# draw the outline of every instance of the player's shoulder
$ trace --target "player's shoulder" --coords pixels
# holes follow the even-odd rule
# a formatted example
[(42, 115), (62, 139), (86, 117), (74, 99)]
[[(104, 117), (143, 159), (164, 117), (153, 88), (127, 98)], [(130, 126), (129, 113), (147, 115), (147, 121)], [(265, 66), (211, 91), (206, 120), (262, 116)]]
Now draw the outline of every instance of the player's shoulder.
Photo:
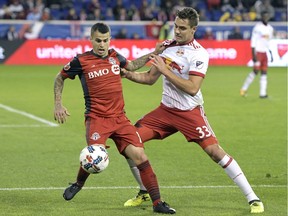
[(90, 50), (82, 53), (77, 54), (77, 57), (84, 57), (90, 55), (92, 55), (93, 51), (94, 50)]
[(193, 50), (203, 54), (204, 55), (208, 55), (208, 51), (196, 40), (195, 39), (189, 43), (188, 42), (188, 47), (189, 45), (190, 49), (194, 49)]

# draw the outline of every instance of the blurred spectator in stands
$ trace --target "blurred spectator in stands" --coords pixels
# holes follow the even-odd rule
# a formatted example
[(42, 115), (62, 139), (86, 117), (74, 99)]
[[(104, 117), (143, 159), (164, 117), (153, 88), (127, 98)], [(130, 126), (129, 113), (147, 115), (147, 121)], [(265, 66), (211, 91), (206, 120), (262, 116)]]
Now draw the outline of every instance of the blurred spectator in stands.
[(20, 11), (14, 19), (21, 20), (25, 20), (27, 16), (26, 12), (25, 11), (21, 11), (21, 13)]
[(51, 18), (50, 9), (49, 8), (45, 8), (42, 13), (40, 20), (45, 22), (46, 21), (53, 19)]
[(113, 12), (115, 20), (119, 20), (120, 18), (120, 12), (122, 8), (126, 8), (123, 6), (123, 4), (122, 0), (117, 0), (116, 4), (113, 8)]
[(142, 39), (138, 33), (133, 33), (131, 37), (131, 39), (133, 39), (137, 40)]
[(157, 16), (157, 20), (160, 21), (164, 22), (164, 21), (168, 20), (168, 17), (164, 9), (161, 8), (158, 12)]
[(216, 10), (221, 8), (221, 0), (206, 0), (207, 4), (208, 10), (211, 10), (216, 9)]
[(176, 15), (170, 12), (173, 10), (173, 5), (171, 0), (167, 0), (165, 1), (161, 1), (161, 9), (162, 7), (165, 11), (168, 18), (168, 21), (174, 21), (175, 16)]
[(150, 21), (154, 19), (155, 18), (152, 12), (154, 10), (149, 6), (146, 7), (142, 9), (144, 10), (140, 11), (141, 16), (141, 20), (146, 21)]
[(131, 18), (132, 21), (140, 21), (141, 19), (140, 13), (138, 9), (134, 11), (134, 13)]
[(111, 7), (107, 7), (106, 9), (105, 20), (109, 21), (110, 20), (115, 20), (113, 12), (113, 9)]
[(121, 21), (125, 21), (129, 20), (129, 18), (127, 12), (125, 8), (121, 8), (120, 10), (119, 19)]
[(5, 13), (5, 8), (7, 8), (6, 4), (2, 5), (2, 7), (0, 9), (0, 19), (2, 19), (2, 18)]
[(45, 3), (44, 5), (43, 0), (35, 0), (35, 7), (38, 7), (39, 11), (42, 11), (40, 12), (44, 11), (45, 7)]
[(211, 27), (207, 27), (205, 30), (205, 31), (203, 35), (202, 39), (209, 40), (214, 40), (215, 38), (215, 36), (214, 35)]
[(1, 18), (2, 19), (13, 19), (13, 15), (12, 12), (11, 12), (9, 7), (5, 5), (2, 7), (3, 12), (2, 10), (1, 14), (2, 12), (3, 14)]
[(274, 20), (275, 12), (274, 7), (271, 5), (270, 0), (257, 0), (255, 3), (254, 7), (255, 7), (256, 12), (257, 16), (257, 20), (261, 20), (261, 14), (263, 11), (267, 11), (269, 15), (269, 20)]
[(228, 39), (231, 40), (239, 40), (243, 39), (243, 35), (242, 34), (239, 26), (235, 26), (232, 31), (228, 36)]
[(128, 20), (137, 20), (137, 21), (141, 20), (140, 15), (138, 9), (135, 4), (132, 3), (128, 9), (127, 7), (127, 12)]
[(223, 12), (222, 17), (225, 13), (229, 12), (229, 14), (232, 14), (234, 11), (234, 9), (230, 3), (230, 1), (228, 0), (223, 0), (223, 2), (221, 8), (222, 14)]
[(250, 11), (253, 6), (254, 8), (254, 5), (256, 1), (257, 0), (241, 0), (241, 2), (243, 6), (246, 11)]
[(34, 6), (34, 0), (25, 0), (23, 3), (23, 7), (26, 14), (27, 14), (31, 11), (33, 10)]
[(75, 9), (74, 8), (70, 8), (68, 12), (68, 15), (63, 19), (68, 20), (80, 20), (80, 18), (77, 14)]
[(115, 36), (116, 39), (127, 39), (128, 38), (127, 35), (127, 29), (125, 28), (121, 28)]
[(33, 10), (28, 13), (26, 19), (28, 20), (35, 21), (39, 21), (41, 18), (42, 14), (38, 7), (34, 7)]
[(64, 9), (62, 10), (68, 9), (69, 11), (70, 8), (74, 8), (73, 0), (62, 0), (60, 1), (61, 5), (61, 9)]
[(93, 15), (95, 11), (95, 9), (100, 9), (101, 11), (101, 5), (99, 1), (100, 0), (92, 0), (88, 1), (87, 5), (86, 10), (88, 17), (91, 15)]
[(15, 19), (20, 12), (24, 11), (24, 7), (23, 6), (20, 2), (19, 0), (13, 0), (11, 4), (9, 5), (9, 9), (12, 14), (12, 18)]
[(181, 9), (185, 8), (185, 1), (183, 0), (178, 0), (177, 4), (174, 5), (172, 9), (172, 13), (175, 14), (177, 14), (175, 13), (179, 10), (183, 10)]
[(287, 10), (282, 12), (281, 11), (280, 21), (286, 22), (287, 24)]
[(202, 8), (202, 10), (201, 8), (198, 12), (199, 16), (199, 20), (202, 21), (209, 21), (206, 16), (206, 10)]
[(87, 18), (87, 20), (104, 20), (104, 16), (102, 15), (101, 10), (100, 8), (95, 8), (93, 14), (89, 14)]
[(167, 20), (165, 21), (164, 21), (160, 29), (159, 36), (159, 38), (158, 39), (162, 41), (168, 39), (168, 38), (170, 31), (170, 26)]
[(16, 30), (15, 26), (11, 25), (8, 30), (6, 34), (5, 39), (9, 40), (10, 41), (17, 40), (19, 39), (19, 35), (17, 31)]
[(82, 20), (83, 21), (88, 19), (88, 16), (85, 9), (82, 8), (80, 11), (79, 17), (81, 21)]

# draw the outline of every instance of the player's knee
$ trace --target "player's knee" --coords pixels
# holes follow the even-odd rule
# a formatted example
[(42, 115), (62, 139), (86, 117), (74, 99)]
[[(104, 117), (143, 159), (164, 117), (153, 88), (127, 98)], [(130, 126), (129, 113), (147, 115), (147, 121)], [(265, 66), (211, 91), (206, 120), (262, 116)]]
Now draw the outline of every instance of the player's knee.
[(205, 152), (209, 155), (212, 160), (217, 163), (226, 155), (225, 151), (217, 144), (213, 144), (215, 145), (211, 145), (205, 148)]

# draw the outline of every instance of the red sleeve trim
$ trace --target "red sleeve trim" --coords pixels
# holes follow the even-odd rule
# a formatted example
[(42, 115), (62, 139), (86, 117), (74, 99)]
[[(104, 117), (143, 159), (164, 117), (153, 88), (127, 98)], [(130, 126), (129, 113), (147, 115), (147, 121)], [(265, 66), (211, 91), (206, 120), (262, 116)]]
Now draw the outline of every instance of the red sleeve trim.
[(189, 75), (193, 75), (203, 77), (204, 79), (205, 75), (205, 74), (199, 72), (193, 71), (189, 71)]

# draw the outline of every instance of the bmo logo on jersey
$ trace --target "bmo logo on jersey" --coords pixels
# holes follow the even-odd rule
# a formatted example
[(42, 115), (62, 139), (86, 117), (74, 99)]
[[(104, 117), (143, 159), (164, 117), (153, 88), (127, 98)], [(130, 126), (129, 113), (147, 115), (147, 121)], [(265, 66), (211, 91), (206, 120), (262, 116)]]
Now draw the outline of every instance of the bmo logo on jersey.
[(119, 75), (120, 73), (120, 69), (119, 65), (115, 64), (116, 65), (111, 65), (111, 68), (104, 68), (97, 71), (88, 72), (88, 78), (91, 79), (98, 77), (99, 77), (109, 74), (110, 71), (116, 75)]

